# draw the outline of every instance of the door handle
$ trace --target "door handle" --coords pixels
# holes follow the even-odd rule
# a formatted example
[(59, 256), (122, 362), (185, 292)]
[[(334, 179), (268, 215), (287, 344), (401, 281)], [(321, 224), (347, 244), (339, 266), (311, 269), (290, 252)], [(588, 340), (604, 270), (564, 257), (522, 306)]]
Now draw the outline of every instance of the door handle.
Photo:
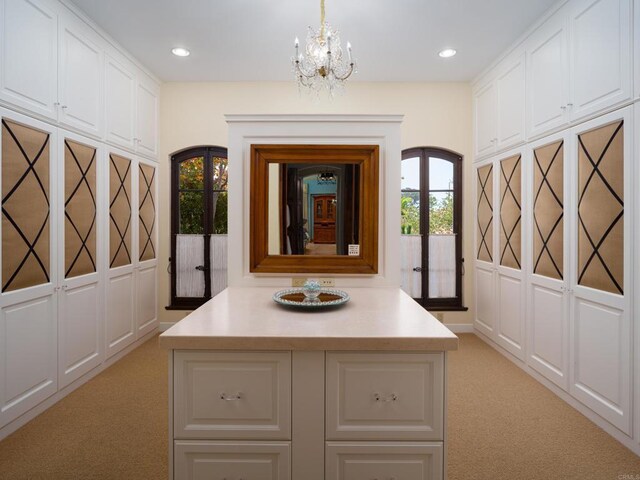
[(413, 270), (415, 272), (421, 272), (423, 271), (422, 267), (414, 267)]
[(196, 270), (203, 271), (203, 272), (207, 270), (205, 266), (203, 265), (199, 265), (195, 267)]

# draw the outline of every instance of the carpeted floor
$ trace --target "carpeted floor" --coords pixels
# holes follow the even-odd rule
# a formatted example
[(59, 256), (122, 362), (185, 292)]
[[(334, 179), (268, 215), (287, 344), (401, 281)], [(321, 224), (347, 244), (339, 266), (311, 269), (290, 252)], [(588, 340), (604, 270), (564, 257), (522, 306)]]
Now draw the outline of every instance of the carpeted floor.
[[(640, 459), (569, 406), (473, 335), (461, 335), (460, 350), (449, 355), (449, 480), (615, 480), (640, 478)], [(163, 480), (167, 478), (167, 356), (154, 338), (0, 443), (0, 480), (59, 480)]]

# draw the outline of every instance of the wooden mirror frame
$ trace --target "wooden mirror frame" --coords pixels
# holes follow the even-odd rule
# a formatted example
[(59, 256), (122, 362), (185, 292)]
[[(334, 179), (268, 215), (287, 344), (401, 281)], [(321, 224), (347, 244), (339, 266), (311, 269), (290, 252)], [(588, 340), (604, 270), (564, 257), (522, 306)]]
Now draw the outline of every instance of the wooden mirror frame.
[[(378, 221), (379, 149), (378, 145), (289, 145), (251, 145), (250, 182), (250, 273), (263, 273), (378, 274)], [(359, 230), (360, 256), (336, 255), (268, 255), (268, 195), (269, 167), (271, 163), (291, 163), (302, 164), (306, 163), (355, 164), (360, 166), (360, 179)]]

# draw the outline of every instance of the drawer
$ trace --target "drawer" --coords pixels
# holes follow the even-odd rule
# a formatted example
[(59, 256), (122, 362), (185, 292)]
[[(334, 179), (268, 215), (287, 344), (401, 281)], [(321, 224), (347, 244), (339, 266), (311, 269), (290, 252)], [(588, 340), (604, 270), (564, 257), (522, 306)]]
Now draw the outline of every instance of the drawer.
[(291, 438), (291, 352), (263, 353), (243, 352), (177, 351), (174, 355), (174, 437), (178, 439), (184, 438), (221, 439), (272, 439), (287, 440)]
[(286, 442), (215, 442), (182, 440), (174, 442), (174, 480), (290, 480), (290, 444)]
[(326, 446), (326, 480), (333, 480), (443, 480), (443, 445), (439, 442), (422, 443), (388, 442), (333, 443), (329, 442)]
[(443, 354), (365, 353), (337, 353), (327, 353), (326, 366), (326, 440), (443, 440), (444, 376), (444, 365)]

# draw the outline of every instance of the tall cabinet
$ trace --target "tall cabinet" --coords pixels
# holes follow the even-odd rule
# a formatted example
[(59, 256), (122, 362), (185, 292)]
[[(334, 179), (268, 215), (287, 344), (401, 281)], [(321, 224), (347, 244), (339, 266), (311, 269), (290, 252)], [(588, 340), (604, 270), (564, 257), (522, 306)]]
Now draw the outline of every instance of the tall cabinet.
[[(525, 52), (525, 73), (522, 87), (527, 128), (519, 146), (510, 150), (497, 145), (489, 152), (476, 148), (475, 174), (476, 222), (476, 331), (517, 363), (635, 451), (640, 453), (640, 417), (634, 429), (633, 412), (640, 416), (640, 387), (634, 387), (634, 366), (640, 379), (640, 355), (633, 351), (638, 350), (640, 325), (634, 319), (634, 284), (638, 284), (637, 226), (640, 219), (640, 198), (633, 188), (638, 182), (640, 143), (638, 120), (638, 92), (633, 92), (633, 72), (640, 63), (639, 53), (632, 54), (634, 42), (640, 46), (640, 2), (627, 0), (572, 0), (560, 2), (513, 50)], [(496, 78), (512, 60), (512, 53), (476, 82), (475, 95), (483, 97), (487, 78)], [(475, 108), (476, 124), (483, 122), (482, 109)], [(521, 231), (513, 227), (518, 217)]]
[(0, 439), (10, 433), (58, 399), (80, 385), (158, 329), (157, 309), (157, 139), (159, 84), (123, 53), (109, 43), (96, 27), (83, 21), (67, 6), (53, 0), (0, 0), (0, 196), (3, 202), (0, 229)]

